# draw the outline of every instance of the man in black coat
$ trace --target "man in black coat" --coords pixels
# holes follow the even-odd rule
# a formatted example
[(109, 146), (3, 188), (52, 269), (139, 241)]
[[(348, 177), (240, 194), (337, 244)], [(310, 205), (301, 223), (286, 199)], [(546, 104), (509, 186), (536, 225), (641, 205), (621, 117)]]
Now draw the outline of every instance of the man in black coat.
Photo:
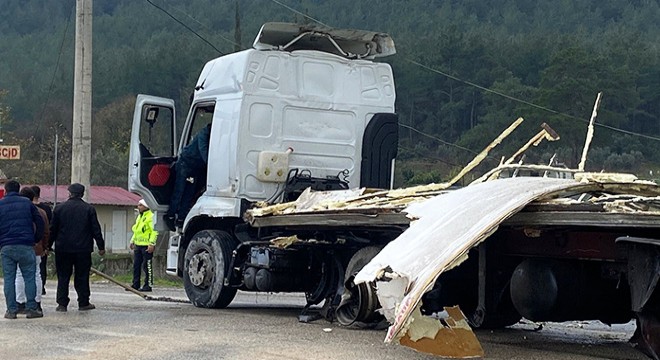
[(89, 302), (90, 293), (89, 280), (89, 274), (91, 267), (91, 256), (95, 239), (101, 256), (105, 255), (105, 244), (95, 209), (82, 199), (85, 188), (82, 184), (74, 183), (68, 187), (69, 199), (55, 207), (51, 224), (51, 234), (50, 243), (55, 245), (55, 258), (58, 281), (56, 298), (58, 304), (56, 311), (65, 312), (69, 303), (69, 282), (72, 274), (74, 274), (74, 287), (78, 296), (78, 310), (91, 310), (96, 307)]

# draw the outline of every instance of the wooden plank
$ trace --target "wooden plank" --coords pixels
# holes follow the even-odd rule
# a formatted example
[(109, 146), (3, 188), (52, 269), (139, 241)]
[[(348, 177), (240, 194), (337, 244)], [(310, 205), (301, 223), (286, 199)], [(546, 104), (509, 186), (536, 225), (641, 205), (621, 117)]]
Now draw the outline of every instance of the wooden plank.
[[(660, 214), (646, 213), (618, 213), (604, 212), (601, 206), (576, 204), (568, 205), (529, 205), (524, 211), (515, 214), (509, 219), (503, 222), (502, 226), (591, 226), (608, 228), (629, 227), (660, 228)], [(328, 211), (309, 213), (296, 213), (252, 218), (251, 225), (258, 228), (279, 226), (294, 227), (323, 226), (328, 227), (352, 227), (356, 226), (367, 227), (408, 226), (411, 221), (402, 213), (377, 213), (370, 209), (365, 209), (365, 213), (354, 211)]]
[(397, 226), (408, 226), (410, 221), (403, 213), (364, 214), (358, 213), (329, 213), (323, 214), (311, 213), (309, 214), (289, 214), (254, 218), (250, 225), (257, 228), (264, 227), (280, 226), (295, 227), (315, 226), (334, 227), (344, 227), (365, 226), (374, 227)]
[(604, 212), (605, 210), (602, 204), (582, 203), (533, 203), (526, 206), (521, 212), (551, 212), (560, 211), (583, 212)]
[(642, 213), (619, 213), (597, 212), (559, 211), (550, 211), (546, 212), (521, 212), (517, 213), (507, 220), (502, 223), (503, 226), (590, 226), (608, 228), (633, 227), (656, 228), (660, 228), (660, 214)]

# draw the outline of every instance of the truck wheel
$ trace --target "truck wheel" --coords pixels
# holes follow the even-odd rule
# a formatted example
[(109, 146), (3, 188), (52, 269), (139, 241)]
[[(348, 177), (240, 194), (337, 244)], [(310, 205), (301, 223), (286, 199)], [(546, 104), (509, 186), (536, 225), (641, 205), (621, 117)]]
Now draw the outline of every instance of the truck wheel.
[(345, 279), (345, 287), (341, 302), (336, 311), (337, 318), (340, 324), (347, 326), (355, 324), (359, 327), (367, 327), (382, 320), (383, 316), (376, 311), (380, 306), (378, 300), (374, 283), (362, 283), (357, 285), (353, 283), (353, 279), (357, 273), (379, 253), (382, 248), (374, 246), (370, 246), (358, 250), (351, 258), (346, 268)]
[(230, 304), (238, 289), (224, 286), (224, 279), (228, 272), (231, 258), (236, 242), (234, 238), (226, 232), (215, 230), (204, 230), (195, 234), (187, 247), (184, 258), (183, 278), (185, 291), (192, 304), (198, 307), (211, 308), (225, 308)]
[(517, 323), (523, 318), (516, 309), (512, 301), (510, 293), (510, 286), (506, 286), (504, 290), (500, 295), (500, 297), (497, 301), (495, 308), (486, 312), (483, 316), (482, 323), (476, 328), (487, 329), (497, 329), (507, 327)]

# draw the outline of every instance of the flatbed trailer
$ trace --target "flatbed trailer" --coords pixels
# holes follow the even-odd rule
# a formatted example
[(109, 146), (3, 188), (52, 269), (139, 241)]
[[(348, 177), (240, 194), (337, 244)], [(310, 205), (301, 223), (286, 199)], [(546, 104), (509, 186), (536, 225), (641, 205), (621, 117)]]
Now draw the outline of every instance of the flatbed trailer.
[[(660, 271), (660, 211), (655, 208), (660, 189), (654, 184), (595, 184), (591, 183), (555, 198), (534, 200), (504, 219), (483, 240), (468, 250), (466, 259), (457, 266), (441, 273), (422, 298), (421, 311), (424, 316), (436, 313), (448, 306), (459, 305), (472, 327), (493, 328), (512, 325), (524, 317), (533, 321), (599, 320), (607, 324), (628, 322), (634, 317), (639, 327), (632, 340), (651, 358), (657, 358), (658, 349), (651, 345), (660, 339), (660, 334), (649, 330), (658, 325), (657, 319), (660, 303), (655, 289)], [(332, 248), (342, 247), (346, 242), (319, 241), (319, 235), (328, 240), (354, 237), (363, 238), (363, 247), (380, 249), (408, 229), (413, 221), (402, 207), (373, 206), (351, 207), (342, 202), (338, 207), (310, 211), (309, 209), (265, 216), (247, 216), (247, 224), (262, 233), (296, 238), (286, 246), (303, 248), (321, 242)], [(352, 276), (359, 270), (347, 265), (341, 304), (335, 309), (339, 321), (345, 324), (360, 323), (374, 319), (373, 312), (378, 306), (374, 301), (377, 291), (373, 284), (351, 284)], [(368, 258), (357, 261), (364, 267), (378, 251), (367, 251)], [(578, 199), (580, 194), (588, 194), (591, 200)], [(426, 194), (419, 199), (430, 197)]]

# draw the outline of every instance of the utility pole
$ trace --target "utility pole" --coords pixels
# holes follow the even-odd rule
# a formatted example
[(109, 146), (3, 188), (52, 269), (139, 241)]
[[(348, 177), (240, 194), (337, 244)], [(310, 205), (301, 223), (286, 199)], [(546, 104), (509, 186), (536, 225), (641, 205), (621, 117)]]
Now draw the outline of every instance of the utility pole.
[(75, 62), (74, 79), (73, 122), (71, 173), (71, 183), (82, 183), (86, 188), (84, 199), (89, 200), (91, 164), (91, 122), (92, 100), (92, 0), (76, 0)]
[(234, 51), (237, 52), (241, 50), (241, 27), (240, 22), (239, 1), (237, 0), (235, 2), (235, 25), (234, 38), (235, 42)]

